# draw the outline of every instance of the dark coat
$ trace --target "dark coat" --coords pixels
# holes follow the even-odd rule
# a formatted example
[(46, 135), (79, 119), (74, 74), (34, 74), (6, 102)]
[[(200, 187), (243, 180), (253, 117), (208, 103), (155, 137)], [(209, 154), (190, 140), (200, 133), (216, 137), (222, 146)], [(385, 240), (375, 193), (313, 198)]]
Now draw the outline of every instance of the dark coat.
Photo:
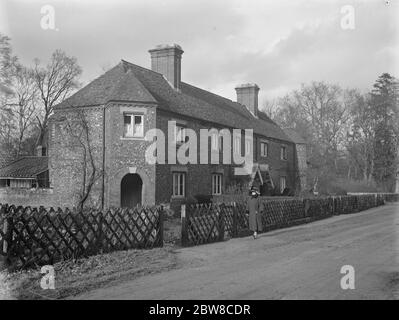
[(249, 227), (251, 231), (262, 231), (262, 228), (261, 213), (263, 210), (263, 206), (261, 201), (259, 197), (249, 197), (249, 198), (247, 202), (247, 211), (249, 211)]

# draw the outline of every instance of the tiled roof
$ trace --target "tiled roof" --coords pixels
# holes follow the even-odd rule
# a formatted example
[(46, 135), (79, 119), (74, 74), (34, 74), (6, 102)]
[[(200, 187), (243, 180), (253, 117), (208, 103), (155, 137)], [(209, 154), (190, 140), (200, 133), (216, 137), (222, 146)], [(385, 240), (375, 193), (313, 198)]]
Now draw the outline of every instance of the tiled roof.
[(48, 157), (42, 157), (30, 156), (28, 157), (23, 157), (19, 159), (12, 162), (6, 166), (0, 169), (0, 178), (36, 178), (37, 175), (47, 170), (48, 170)]
[(1, 168), (9, 164), (13, 160), (10, 156), (0, 153), (0, 168)]
[(266, 114), (260, 112), (259, 119), (252, 115), (245, 106), (210, 92), (182, 82), (180, 92), (173, 89), (162, 74), (153, 71), (122, 60), (119, 64), (83, 88), (60, 104), (57, 108), (98, 105), (117, 100), (122, 101), (139, 101), (156, 103), (161, 109), (215, 123), (228, 127), (244, 129), (253, 129), (255, 133), (268, 137), (288, 141), (292, 141), (278, 125), (268, 118)]

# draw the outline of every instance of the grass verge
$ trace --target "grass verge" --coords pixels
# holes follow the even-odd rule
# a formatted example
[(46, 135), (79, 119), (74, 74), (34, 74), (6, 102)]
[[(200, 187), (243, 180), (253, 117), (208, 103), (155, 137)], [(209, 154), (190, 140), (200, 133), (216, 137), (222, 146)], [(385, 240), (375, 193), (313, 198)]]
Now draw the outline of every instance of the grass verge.
[(162, 248), (157, 248), (149, 250), (134, 250), (120, 251), (90, 257), (73, 261), (72, 260), (59, 262), (54, 265), (55, 275), (55, 290), (41, 290), (40, 283), (42, 276), (40, 272), (40, 268), (10, 273), (4, 271), (0, 273), (0, 295), (5, 299), (63, 299), (74, 296), (98, 288), (137, 278), (144, 275), (157, 273), (177, 268), (179, 265), (178, 260), (172, 245), (167, 244)]

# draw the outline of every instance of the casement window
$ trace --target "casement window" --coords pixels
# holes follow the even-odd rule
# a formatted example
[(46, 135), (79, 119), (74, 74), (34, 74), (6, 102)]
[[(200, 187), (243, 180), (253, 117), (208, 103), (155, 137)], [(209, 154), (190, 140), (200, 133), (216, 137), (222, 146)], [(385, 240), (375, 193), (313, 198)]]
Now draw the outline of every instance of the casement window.
[(211, 136), (211, 150), (214, 151), (219, 151), (219, 147), (220, 141), (219, 135), (216, 133), (212, 133)]
[(186, 174), (183, 172), (174, 172), (173, 175), (173, 196), (184, 197), (185, 195), (185, 188)]
[(286, 177), (282, 176), (280, 178), (280, 193), (284, 193), (283, 192), (286, 187)]
[(246, 139), (245, 142), (245, 155), (247, 156), (251, 154), (252, 150), (252, 139)]
[(11, 179), (10, 181), (10, 185), (8, 185), (12, 188), (25, 188), (27, 189), (32, 188), (32, 180), (26, 179)]
[(281, 146), (280, 152), (280, 156), (281, 160), (287, 160), (287, 147), (285, 146)]
[(241, 155), (241, 137), (237, 136), (236, 137), (235, 135), (234, 140), (233, 150), (235, 154)]
[(124, 114), (124, 136), (127, 137), (144, 137), (144, 115), (140, 114)]
[(264, 142), (261, 142), (260, 147), (260, 153), (261, 157), (268, 157), (268, 143)]
[(221, 195), (222, 193), (222, 189), (223, 175), (221, 174), (212, 174), (212, 194), (215, 195)]
[(186, 128), (184, 126), (180, 125), (177, 124), (175, 128), (175, 143), (178, 144), (182, 144), (186, 142), (186, 131), (185, 133)]

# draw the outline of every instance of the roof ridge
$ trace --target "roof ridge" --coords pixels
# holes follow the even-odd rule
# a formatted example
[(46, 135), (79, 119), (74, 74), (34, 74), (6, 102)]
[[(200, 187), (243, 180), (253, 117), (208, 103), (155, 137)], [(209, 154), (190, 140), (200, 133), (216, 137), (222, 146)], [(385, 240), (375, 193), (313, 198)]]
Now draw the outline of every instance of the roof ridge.
[(19, 158), (12, 160), (6, 164), (6, 166), (10, 165), (14, 163), (22, 160), (28, 158), (49, 158), (49, 156), (38, 156), (30, 155), (26, 155), (24, 156), (20, 156)]
[(141, 66), (130, 62), (123, 59), (121, 59), (122, 62), (127, 64), (131, 66), (138, 67), (136, 68), (142, 69), (146, 71), (149, 71), (156, 74), (163, 76), (163, 74), (155, 71), (151, 69), (147, 68)]
[(182, 81), (183, 84), (187, 85), (192, 87), (206, 92), (219, 97), (230, 102), (241, 105), (237, 102), (230, 99), (222, 96), (211, 91), (209, 91), (199, 87), (193, 85)]
[[(189, 86), (193, 88), (214, 96), (223, 100), (229, 103), (233, 103), (234, 104), (238, 107), (242, 108), (242, 107), (246, 109), (247, 108), (243, 105), (239, 103), (227, 98), (212, 92), (201, 88), (187, 83), (186, 82), (182, 82), (182, 84)], [(239, 112), (240, 115), (245, 117), (248, 118), (249, 118), (247, 114), (246, 114), (240, 110), (231, 110), (231, 107), (229, 107), (229, 111), (234, 112)], [(251, 113), (252, 117), (254, 116)], [(248, 113), (250, 113), (249, 110)], [(199, 99), (198, 97), (197, 99)]]

